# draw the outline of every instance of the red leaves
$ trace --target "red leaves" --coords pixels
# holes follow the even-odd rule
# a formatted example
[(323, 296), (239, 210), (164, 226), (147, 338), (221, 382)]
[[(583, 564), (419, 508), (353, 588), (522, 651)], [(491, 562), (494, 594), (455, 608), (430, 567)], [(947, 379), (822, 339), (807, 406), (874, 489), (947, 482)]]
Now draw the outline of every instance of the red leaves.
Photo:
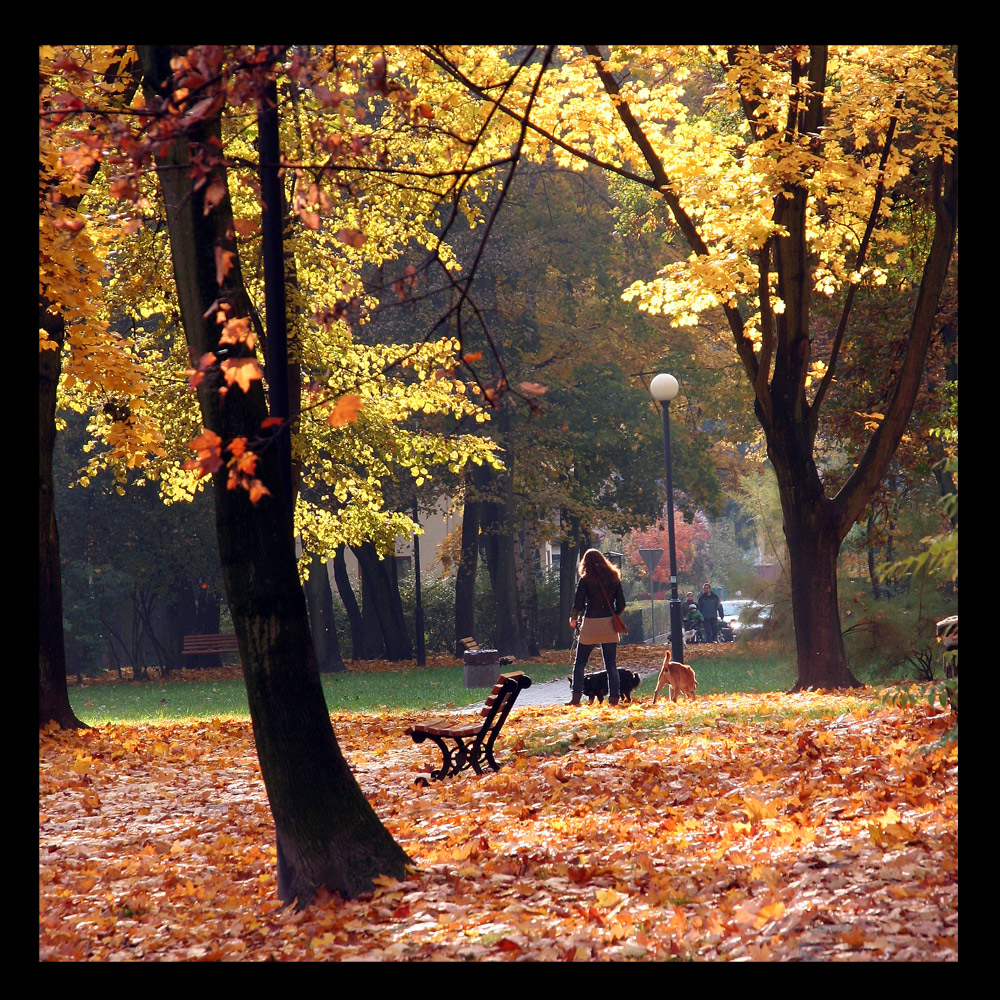
[(210, 429), (204, 429), (202, 434), (196, 438), (188, 446), (197, 453), (198, 458), (187, 460), (182, 467), (189, 470), (196, 469), (200, 478), (206, 475), (213, 474), (222, 467), (221, 447), (222, 439)]
[(225, 449), (231, 457), (224, 463), (222, 455), (222, 439), (211, 430), (205, 429), (202, 434), (191, 442), (190, 447), (197, 452), (198, 457), (185, 462), (182, 468), (198, 471), (198, 478), (217, 472), (226, 464), (229, 470), (227, 489), (243, 488), (248, 491), (251, 502), (255, 504), (265, 495), (271, 495), (269, 490), (255, 474), (259, 456), (247, 447), (247, 439), (243, 437), (234, 438)]

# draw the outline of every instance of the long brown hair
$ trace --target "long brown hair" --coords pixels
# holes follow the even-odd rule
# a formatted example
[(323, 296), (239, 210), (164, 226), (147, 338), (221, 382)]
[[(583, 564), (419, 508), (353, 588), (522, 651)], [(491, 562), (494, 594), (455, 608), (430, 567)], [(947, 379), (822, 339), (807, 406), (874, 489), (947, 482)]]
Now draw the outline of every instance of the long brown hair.
[(579, 573), (581, 577), (589, 576), (593, 580), (600, 584), (610, 592), (616, 588), (621, 578), (621, 573), (615, 565), (609, 562), (599, 550), (592, 548), (585, 552), (580, 564)]

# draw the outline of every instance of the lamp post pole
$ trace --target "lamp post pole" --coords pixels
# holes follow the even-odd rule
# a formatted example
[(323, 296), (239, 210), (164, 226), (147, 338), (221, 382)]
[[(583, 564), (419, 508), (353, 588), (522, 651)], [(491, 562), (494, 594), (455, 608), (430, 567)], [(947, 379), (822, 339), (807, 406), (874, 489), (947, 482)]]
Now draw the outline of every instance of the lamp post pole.
[(650, 391), (654, 399), (660, 402), (662, 407), (664, 454), (666, 481), (669, 554), (671, 591), (670, 608), (670, 635), (671, 659), (678, 662), (683, 662), (683, 641), (681, 608), (678, 593), (678, 585), (675, 540), (669, 416), (669, 403), (677, 396), (679, 389), (678, 382), (672, 375), (661, 373), (653, 378), (650, 385)]

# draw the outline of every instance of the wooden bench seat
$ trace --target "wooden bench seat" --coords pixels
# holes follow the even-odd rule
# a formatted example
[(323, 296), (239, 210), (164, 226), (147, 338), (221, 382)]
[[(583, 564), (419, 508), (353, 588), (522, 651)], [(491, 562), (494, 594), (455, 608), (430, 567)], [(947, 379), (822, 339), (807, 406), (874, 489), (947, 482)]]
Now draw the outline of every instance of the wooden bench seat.
[(187, 655), (197, 655), (217, 653), (239, 653), (237, 638), (233, 632), (228, 634), (186, 635), (183, 639), (182, 654)]
[[(531, 685), (531, 679), (522, 672), (518, 671), (500, 675), (480, 711), (481, 721), (457, 722), (444, 716), (434, 717), (407, 727), (406, 732), (418, 744), (428, 738), (440, 748), (443, 758), (442, 767), (430, 771), (430, 779), (438, 780), (455, 775), (466, 768), (471, 768), (478, 774), (484, 774), (483, 763), (496, 772), (500, 767), (493, 754), (494, 744), (521, 690)], [(427, 785), (427, 780), (421, 777), (420, 782)]]

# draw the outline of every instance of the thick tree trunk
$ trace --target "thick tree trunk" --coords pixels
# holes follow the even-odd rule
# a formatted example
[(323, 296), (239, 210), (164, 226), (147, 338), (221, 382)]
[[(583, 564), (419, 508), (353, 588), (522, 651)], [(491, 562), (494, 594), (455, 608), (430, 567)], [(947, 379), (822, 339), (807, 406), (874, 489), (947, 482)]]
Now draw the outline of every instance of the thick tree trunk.
[(560, 565), (559, 569), (560, 585), (559, 599), (560, 603), (559, 638), (561, 648), (569, 648), (572, 644), (572, 631), (569, 626), (573, 603), (579, 579), (577, 568), (583, 552), (590, 545), (587, 533), (582, 531), (579, 521), (563, 509), (561, 516), (563, 536), (560, 542)]
[(480, 522), (480, 506), (472, 475), (466, 474), (466, 491), (461, 532), (461, 553), (456, 574), (455, 595), (455, 654), (461, 658), (464, 651), (461, 639), (475, 636), (475, 588), (478, 569)]
[(524, 521), (521, 531), (517, 534), (515, 548), (516, 572), (523, 616), (523, 627), (529, 656), (538, 656), (540, 652), (538, 636), (538, 616), (537, 569), (538, 548), (533, 524)]
[(39, 351), (39, 694), (39, 722), (41, 727), (54, 720), (61, 728), (80, 728), (85, 725), (76, 717), (69, 701), (66, 674), (66, 661), (64, 644), (60, 555), (54, 500), (53, 456), (55, 440), (55, 412), (64, 328), (62, 319), (51, 315), (43, 303), (40, 309), (40, 325), (59, 346), (56, 350)]
[(359, 546), (351, 546), (361, 568), (363, 591), (363, 612), (374, 611), (384, 644), (386, 658), (393, 661), (413, 659), (413, 649), (407, 629), (398, 584), (394, 557), (379, 559), (375, 546), (369, 541)]
[[(261, 772), (275, 821), (278, 859), (278, 895), (284, 902), (306, 905), (321, 886), (349, 897), (371, 890), (378, 874), (403, 877), (409, 859), (375, 815), (341, 753), (327, 711), (309, 628), (305, 598), (298, 577), (293, 540), (275, 450), (264, 448), (256, 472), (271, 492), (252, 504), (245, 489), (228, 489), (225, 465), (213, 475), (217, 532), (224, 583), (240, 649)], [(204, 201), (209, 184), (194, 191), (189, 169), (189, 142), (220, 141), (217, 122), (173, 137), (164, 136), (163, 153), (157, 165), (170, 227), (171, 252), (186, 338), (196, 358), (219, 348), (219, 332), (212, 303), (224, 296), (238, 307), (245, 301), (237, 256), (228, 275), (217, 275), (216, 252), (231, 240), (232, 214), (228, 199), (206, 213)], [(257, 438), (267, 411), (261, 381), (251, 382), (249, 393), (231, 386), (222, 406), (216, 386), (208, 380), (198, 388), (204, 423), (226, 443), (237, 437)], [(169, 80), (172, 49), (164, 46), (139, 46), (149, 106), (157, 106), (162, 82)]]
[(481, 522), (486, 561), (496, 613), (496, 634), (493, 638), (493, 643), (501, 655), (512, 655), (523, 660), (530, 655), (525, 635), (516, 575), (515, 542), (513, 527), (513, 495), (511, 472), (505, 471), (494, 475), (494, 489), (490, 498), (483, 501)]
[(309, 575), (305, 585), (311, 632), (319, 670), (323, 673), (345, 672), (346, 668), (341, 653), (334, 619), (332, 594), (327, 567), (317, 555), (310, 559)]
[(785, 513), (785, 534), (788, 545), (793, 617), (796, 644), (797, 680), (792, 690), (845, 688), (860, 686), (860, 682), (848, 667), (840, 623), (837, 582), (837, 565), (840, 542), (828, 517), (814, 516), (814, 509), (799, 509)]
[(349, 579), (344, 554), (346, 548), (342, 545), (337, 548), (334, 557), (334, 576), (340, 598), (348, 618), (352, 639), (352, 659), (365, 659), (365, 634), (362, 614)]

